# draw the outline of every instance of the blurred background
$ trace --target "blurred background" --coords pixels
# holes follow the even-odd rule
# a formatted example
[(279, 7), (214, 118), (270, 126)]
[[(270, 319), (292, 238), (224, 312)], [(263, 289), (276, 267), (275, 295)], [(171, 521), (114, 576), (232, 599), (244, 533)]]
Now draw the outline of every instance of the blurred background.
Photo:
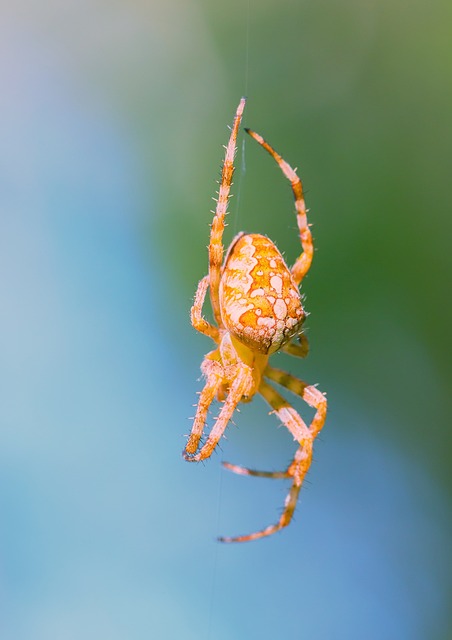
[[(446, 0), (273, 1), (236, 0), (226, 3), (192, 0), (107, 1), (5, 0), (0, 4), (0, 396), (0, 637), (9, 640), (98, 639), (221, 640), (242, 638), (444, 640), (452, 637), (451, 296), (451, 279), (452, 5)], [(311, 272), (304, 282), (311, 352), (306, 362), (276, 355), (275, 362), (328, 393), (330, 410), (292, 526), (271, 538), (243, 545), (218, 545), (215, 536), (250, 533), (277, 520), (287, 491), (286, 482), (235, 476), (220, 468), (221, 459), (256, 468), (283, 469), (293, 454), (294, 442), (259, 398), (242, 408), (220, 449), (205, 465), (189, 465), (180, 456), (201, 385), (199, 365), (212, 344), (189, 326), (189, 310), (198, 280), (206, 273), (210, 211), (228, 132), (240, 96), (249, 96), (243, 124), (262, 133), (303, 176), (317, 250)], [(240, 229), (269, 234), (292, 264), (300, 250), (290, 187), (266, 154), (241, 133), (226, 242)]]

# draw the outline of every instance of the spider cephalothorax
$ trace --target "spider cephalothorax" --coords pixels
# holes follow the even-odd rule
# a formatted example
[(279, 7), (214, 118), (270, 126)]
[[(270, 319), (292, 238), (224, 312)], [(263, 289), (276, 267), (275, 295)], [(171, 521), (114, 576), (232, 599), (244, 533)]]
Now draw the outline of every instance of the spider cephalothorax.
[[(326, 398), (320, 391), (289, 374), (268, 365), (269, 356), (279, 350), (303, 358), (309, 350), (307, 340), (301, 330), (305, 316), (298, 287), (310, 267), (313, 253), (312, 237), (308, 225), (301, 181), (296, 173), (262, 137), (247, 128), (248, 133), (271, 154), (291, 183), (295, 201), (298, 225), (303, 252), (290, 270), (272, 240), (258, 234), (239, 234), (232, 242), (223, 264), (223, 248), (222, 239), (233, 172), (237, 136), (245, 104), (243, 97), (237, 109), (224, 161), (216, 209), (211, 229), (209, 249), (209, 273), (199, 283), (191, 313), (193, 327), (213, 339), (217, 347), (205, 356), (201, 368), (207, 382), (201, 392), (193, 425), (184, 453), (186, 461), (200, 461), (209, 457), (219, 442), (239, 402), (249, 402), (256, 393), (260, 393), (300, 445), (287, 470), (280, 472), (261, 472), (223, 462), (225, 467), (239, 474), (273, 478), (290, 478), (292, 482), (281, 517), (277, 523), (253, 534), (219, 538), (224, 542), (248, 541), (270, 535), (290, 523), (304, 478), (311, 464), (313, 441), (323, 426), (326, 415)], [(299, 396), (317, 411), (309, 426), (267, 380), (273, 381)], [(220, 413), (204, 444), (200, 446), (209, 407), (215, 398), (222, 402)], [(208, 287), (216, 325), (210, 324), (201, 313)]]

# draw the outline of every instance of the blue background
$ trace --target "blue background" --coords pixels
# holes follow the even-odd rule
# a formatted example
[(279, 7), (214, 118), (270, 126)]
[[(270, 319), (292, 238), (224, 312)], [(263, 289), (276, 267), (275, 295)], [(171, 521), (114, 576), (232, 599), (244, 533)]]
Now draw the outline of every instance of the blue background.
[[(226, 5), (190, 0), (141, 2), (20, 2), (0, 8), (0, 395), (0, 634), (5, 640), (138, 639), (287, 638), (316, 640), (447, 639), (451, 633), (452, 552), (450, 394), (451, 259), (450, 246), (451, 41), (446, 27), (452, 18), (449, 3), (401, 2), (233, 2)], [(278, 356), (280, 364), (328, 393), (330, 411), (293, 524), (279, 535), (246, 545), (217, 545), (214, 537), (252, 532), (276, 520), (288, 487), (284, 482), (237, 477), (221, 469), (221, 459), (257, 468), (283, 469), (295, 449), (290, 437), (258, 398), (241, 409), (219, 450), (206, 465), (188, 465), (180, 457), (199, 388), (199, 363), (211, 344), (190, 327), (188, 314), (196, 284), (206, 271), (211, 199), (235, 106), (245, 91), (249, 97), (244, 123), (264, 134), (304, 177), (318, 251), (305, 283), (311, 353), (306, 362)], [(260, 148), (241, 138), (227, 241), (240, 228), (270, 234), (292, 263), (299, 249), (290, 188)]]

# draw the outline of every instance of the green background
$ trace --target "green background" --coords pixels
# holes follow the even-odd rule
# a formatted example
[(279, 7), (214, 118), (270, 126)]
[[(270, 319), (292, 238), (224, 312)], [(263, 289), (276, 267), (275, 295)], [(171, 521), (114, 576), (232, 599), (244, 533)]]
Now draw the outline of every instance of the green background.
[[(3, 639), (96, 638), (217, 639), (242, 638), (446, 640), (451, 637), (452, 547), (451, 386), (451, 292), (452, 4), (442, 1), (335, 0), (210, 2), (206, 0), (39, 2), (21, 0), (0, 6), (1, 148), (0, 187), (0, 263), (1, 267), (0, 366), (0, 629)], [(187, 465), (180, 457), (200, 386), (198, 366), (211, 344), (189, 326), (189, 311), (197, 282), (206, 272), (210, 211), (233, 113), (243, 93), (248, 99), (243, 123), (265, 136), (303, 178), (316, 247), (312, 269), (304, 282), (311, 353), (305, 362), (277, 355), (274, 361), (328, 393), (330, 413), (315, 450), (315, 460), (291, 527), (270, 539), (243, 545), (217, 545), (214, 537), (252, 532), (276, 520), (288, 487), (282, 482), (236, 477), (221, 469), (221, 459), (256, 468), (283, 469), (295, 446), (259, 398), (241, 409), (219, 451), (206, 465)], [(300, 250), (290, 188), (270, 158), (241, 132), (226, 242), (239, 230), (269, 234), (291, 264)]]

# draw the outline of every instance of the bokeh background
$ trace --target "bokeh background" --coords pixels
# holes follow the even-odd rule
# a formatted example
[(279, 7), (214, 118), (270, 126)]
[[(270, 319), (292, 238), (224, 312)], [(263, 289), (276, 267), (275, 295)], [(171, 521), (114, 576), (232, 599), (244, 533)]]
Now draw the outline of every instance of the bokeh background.
[[(304, 0), (211, 2), (207, 0), (67, 0), (3, 0), (0, 6), (0, 266), (0, 637), (6, 640), (138, 639), (224, 640), (234, 638), (444, 640), (452, 637), (451, 290), (452, 5), (446, 0)], [(288, 486), (283, 482), (237, 477), (221, 469), (221, 459), (258, 468), (283, 469), (295, 446), (260, 399), (243, 407), (220, 450), (206, 465), (188, 465), (180, 457), (199, 388), (199, 363), (211, 344), (189, 326), (188, 314), (196, 284), (206, 271), (210, 211), (229, 125), (241, 94), (249, 96), (244, 123), (263, 133), (303, 176), (317, 249), (312, 269), (304, 283), (311, 353), (305, 362), (277, 356), (278, 364), (327, 391), (331, 410), (293, 524), (278, 536), (246, 545), (218, 545), (214, 537), (251, 532), (276, 520)], [(269, 234), (292, 262), (299, 248), (290, 189), (266, 153), (241, 135), (227, 240), (240, 229)]]

